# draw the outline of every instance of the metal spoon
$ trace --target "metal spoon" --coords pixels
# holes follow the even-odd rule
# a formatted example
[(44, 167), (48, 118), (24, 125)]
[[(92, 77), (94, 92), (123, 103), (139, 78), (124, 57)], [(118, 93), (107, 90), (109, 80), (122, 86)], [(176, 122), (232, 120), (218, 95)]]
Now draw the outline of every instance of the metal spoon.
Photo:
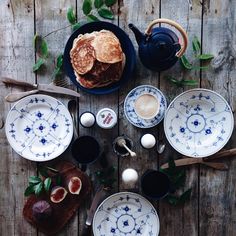
[(166, 145), (164, 142), (165, 141), (158, 141), (157, 147), (157, 151), (160, 155), (161, 154), (164, 152)]
[(75, 117), (76, 109), (76, 102), (77, 104), (76, 100), (70, 100), (68, 103), (68, 109), (71, 115), (73, 123), (73, 130), (75, 139), (79, 138), (78, 137), (78, 134), (76, 126), (76, 121)]
[(132, 151), (127, 147), (126, 142), (124, 138), (119, 138), (117, 141), (118, 146), (123, 147), (129, 152), (131, 157), (136, 157), (137, 156), (135, 152)]

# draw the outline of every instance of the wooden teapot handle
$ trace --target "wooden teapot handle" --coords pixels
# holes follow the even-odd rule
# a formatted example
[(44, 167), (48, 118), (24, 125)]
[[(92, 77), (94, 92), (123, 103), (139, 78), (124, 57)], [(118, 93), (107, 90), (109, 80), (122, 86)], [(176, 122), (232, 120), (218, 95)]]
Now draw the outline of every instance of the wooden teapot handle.
[(183, 28), (179, 24), (174, 21), (165, 18), (161, 18), (159, 19), (153, 20), (149, 25), (146, 31), (145, 32), (146, 35), (151, 35), (152, 32), (151, 32), (154, 25), (160, 23), (166, 23), (174, 27), (181, 33), (183, 40), (183, 45), (182, 43), (181, 48), (176, 54), (177, 57), (181, 57), (184, 53), (187, 47), (188, 43), (188, 39), (187, 34)]

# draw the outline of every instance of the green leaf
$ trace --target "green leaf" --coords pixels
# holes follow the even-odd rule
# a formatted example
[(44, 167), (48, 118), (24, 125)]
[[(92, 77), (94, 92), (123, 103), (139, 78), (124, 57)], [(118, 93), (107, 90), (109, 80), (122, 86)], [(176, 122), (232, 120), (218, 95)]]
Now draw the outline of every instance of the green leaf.
[(38, 197), (39, 195), (42, 191), (43, 187), (43, 182), (41, 182), (33, 187), (35, 187), (35, 193)]
[(26, 196), (26, 197), (34, 193), (35, 189), (35, 185), (30, 185), (25, 189), (24, 196)]
[(185, 201), (190, 200), (191, 194), (192, 189), (191, 188), (187, 190), (180, 196), (179, 202), (182, 203), (187, 202)]
[(38, 171), (40, 175), (44, 177), (48, 177), (47, 169), (43, 166), (42, 166), (38, 168)]
[(81, 24), (79, 23), (75, 23), (77, 24), (72, 25), (72, 30), (74, 31), (80, 28), (81, 26)]
[(94, 3), (95, 8), (97, 8), (97, 9), (101, 7), (104, 3), (104, 1), (102, 0), (95, 0)]
[(63, 64), (63, 55), (61, 54), (57, 57), (56, 62), (56, 66), (57, 68), (61, 68)]
[(95, 16), (91, 14), (87, 15), (87, 20), (90, 22), (99, 21), (99, 19)]
[(33, 68), (33, 72), (34, 72), (40, 69), (40, 68), (45, 62), (45, 60), (43, 58), (39, 58), (35, 64), (34, 64)]
[(29, 179), (29, 183), (34, 184), (40, 183), (42, 181), (40, 177), (36, 176), (30, 176)]
[(194, 80), (181, 80), (180, 82), (182, 86), (197, 86), (198, 85), (198, 81)]
[(180, 59), (181, 65), (186, 69), (191, 70), (192, 69), (192, 65), (185, 56), (184, 54)]
[(116, 0), (105, 0), (105, 2), (106, 6), (110, 7), (116, 3), (118, 1)]
[(67, 11), (67, 18), (69, 22), (73, 25), (76, 23), (76, 17), (74, 11), (72, 7), (70, 7)]
[(205, 70), (209, 69), (209, 66), (194, 66), (193, 65), (192, 70)]
[(46, 42), (43, 38), (41, 41), (40, 55), (41, 54), (43, 58), (47, 58), (48, 56), (48, 47)]
[(52, 182), (51, 178), (46, 178), (44, 181), (44, 188), (46, 191), (47, 193), (49, 190)]
[(61, 178), (61, 176), (59, 175), (57, 176), (56, 177), (56, 184), (60, 186), (62, 181)]
[(200, 60), (212, 60), (214, 57), (214, 55), (210, 54), (200, 54), (202, 55), (198, 55), (197, 58)]
[(172, 181), (174, 188), (177, 189), (184, 186), (186, 177), (185, 171), (183, 170), (178, 171), (174, 176), (173, 176), (171, 181)]
[(91, 12), (92, 8), (92, 1), (90, 0), (84, 0), (82, 8), (84, 14), (87, 15)]
[(106, 19), (114, 20), (112, 19), (114, 19), (114, 15), (113, 14), (110, 10), (105, 8), (102, 8), (98, 10), (98, 14), (102, 17)]
[(179, 197), (172, 195), (168, 195), (167, 197), (167, 201), (172, 205), (176, 206), (177, 205), (179, 201)]
[(197, 37), (195, 35), (192, 42), (193, 52), (194, 50), (195, 54), (199, 54), (201, 50), (201, 44)]
[(39, 38), (39, 35), (36, 33), (34, 36), (33, 41), (33, 45), (36, 50), (36, 45)]

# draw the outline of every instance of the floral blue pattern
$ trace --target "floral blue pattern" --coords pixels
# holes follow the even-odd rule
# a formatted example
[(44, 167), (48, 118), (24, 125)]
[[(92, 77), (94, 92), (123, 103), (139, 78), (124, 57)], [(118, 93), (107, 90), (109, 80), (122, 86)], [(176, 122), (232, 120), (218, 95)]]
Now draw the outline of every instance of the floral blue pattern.
[[(130, 91), (128, 95), (126, 97), (124, 104), (124, 113), (129, 122), (135, 126), (141, 128), (150, 128), (155, 126), (161, 122), (164, 117), (165, 112), (167, 107), (167, 102), (165, 97), (161, 91), (155, 87), (150, 85), (142, 85), (137, 87)], [(136, 113), (134, 109), (134, 104), (136, 100), (139, 96), (143, 94), (147, 94), (147, 93), (156, 97), (160, 103), (160, 109), (158, 114), (153, 118), (149, 120), (140, 118)]]
[(106, 199), (104, 201), (98, 208), (95, 214), (93, 222), (93, 230), (94, 236), (139, 236), (143, 235), (152, 236), (157, 236), (159, 233), (159, 219), (156, 211), (154, 207), (143, 197), (135, 193), (121, 192), (120, 193), (114, 194)]
[(20, 155), (28, 159), (36, 161), (48, 161), (60, 155), (68, 146), (72, 138), (73, 130), (71, 117), (65, 106), (59, 101), (49, 96), (37, 94), (39, 95), (33, 95), (22, 99), (13, 106), (8, 115), (6, 121), (6, 134), (9, 142), (14, 150)]
[(221, 149), (228, 141), (232, 134), (234, 123), (233, 115), (229, 105), (222, 96), (210, 90), (204, 89), (192, 89), (181, 94), (174, 99), (169, 106), (166, 112), (164, 122), (164, 128), (166, 136), (171, 145), (179, 152), (185, 155), (193, 157), (202, 157), (212, 155)]

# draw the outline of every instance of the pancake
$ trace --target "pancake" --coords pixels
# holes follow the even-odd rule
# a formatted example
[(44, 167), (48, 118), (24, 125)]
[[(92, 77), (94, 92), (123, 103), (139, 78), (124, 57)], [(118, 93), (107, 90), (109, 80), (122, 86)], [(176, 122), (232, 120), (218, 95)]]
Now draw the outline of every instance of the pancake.
[(95, 76), (97, 76), (108, 69), (109, 68), (111, 64), (107, 63), (103, 63), (96, 60), (95, 61), (93, 67), (89, 72), (89, 74), (91, 74)]
[(105, 63), (109, 63), (111, 64), (122, 61), (122, 51), (119, 40), (112, 32), (105, 30), (103, 30), (98, 33), (95, 33), (95, 38), (91, 43), (91, 44), (94, 48), (95, 52), (95, 56), (98, 61)]
[(85, 74), (92, 69), (94, 64), (95, 58), (95, 51), (93, 47), (92, 45), (91, 47), (91, 41), (94, 40), (94, 36), (91, 36), (87, 34), (85, 35), (79, 35), (74, 41), (72, 50), (70, 52), (71, 62), (73, 67), (76, 72), (83, 75), (84, 74)]

